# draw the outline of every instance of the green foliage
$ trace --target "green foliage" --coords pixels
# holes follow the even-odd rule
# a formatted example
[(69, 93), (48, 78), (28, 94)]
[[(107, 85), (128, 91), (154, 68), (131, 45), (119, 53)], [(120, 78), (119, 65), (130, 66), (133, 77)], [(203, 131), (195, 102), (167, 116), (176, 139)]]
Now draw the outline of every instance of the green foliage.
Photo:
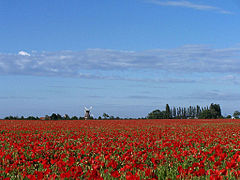
[(112, 119), (112, 120), (116, 118), (112, 115), (108, 118), (111, 119)]
[(233, 117), (231, 115), (227, 115), (226, 117), (227, 119), (231, 119)]
[(24, 118), (24, 116), (19, 117), (17, 116), (8, 116), (3, 119), (8, 120), (36, 120), (40, 119), (37, 117), (31, 116)]
[(74, 116), (70, 119), (73, 120), (78, 120), (78, 117), (76, 116)]
[(166, 106), (166, 111), (165, 109), (166, 113), (166, 118), (169, 119), (172, 117), (169, 105), (167, 103)]
[(63, 118), (65, 120), (70, 120), (70, 118), (68, 114), (65, 114)]
[(166, 104), (166, 106), (165, 111), (161, 111), (158, 109), (153, 111), (148, 114), (147, 118), (150, 119), (193, 119), (214, 119), (223, 118), (221, 114), (221, 109), (219, 104), (214, 104), (212, 103), (209, 108), (208, 106), (204, 107), (201, 108), (201, 107), (197, 105), (196, 107), (192, 106), (187, 107), (189, 108), (184, 107), (180, 107), (176, 108), (177, 107), (170, 108), (168, 104)]
[(109, 117), (110, 116), (106, 113), (103, 113), (103, 117), (104, 119), (108, 119)]
[(239, 118), (240, 116), (240, 112), (239, 111), (235, 111), (233, 115), (234, 118)]
[(206, 109), (202, 111), (199, 116), (199, 119), (212, 119), (212, 115), (210, 110), (208, 109)]
[(213, 119), (220, 118), (222, 117), (221, 113), (221, 109), (219, 104), (213, 104), (213, 102), (210, 106), (210, 109), (212, 116)]
[(207, 108), (202, 111), (199, 116), (199, 119), (215, 119), (222, 118), (220, 105), (218, 104), (212, 104), (214, 103), (211, 104), (209, 109)]
[(165, 119), (166, 117), (166, 111), (161, 111), (158, 109), (156, 110), (155, 110), (150, 113), (149, 113), (147, 118), (150, 119)]
[(53, 113), (52, 114), (50, 117), (51, 120), (58, 120), (58, 118), (57, 114)]
[(39, 118), (32, 116), (30, 116), (25, 119), (27, 120), (37, 120)]

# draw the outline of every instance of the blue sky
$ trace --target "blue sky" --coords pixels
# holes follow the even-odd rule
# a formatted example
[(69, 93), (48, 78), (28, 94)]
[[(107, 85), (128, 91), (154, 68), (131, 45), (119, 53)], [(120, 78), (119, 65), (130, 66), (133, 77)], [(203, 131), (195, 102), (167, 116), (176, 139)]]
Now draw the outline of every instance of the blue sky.
[(221, 105), (224, 114), (231, 114), (236, 110), (240, 110), (240, 36), (240, 4), (238, 0), (123, 0), (119, 1), (107, 0), (93, 0), (89, 1), (81, 0), (54, 0), (50, 1), (44, 0), (12, 0), (6, 1), (0, 0), (0, 81), (2, 85), (0, 89), (0, 118), (8, 115), (43, 116), (47, 114), (56, 113), (83, 116), (84, 106), (93, 106), (92, 114), (97, 117), (105, 112), (111, 115), (123, 117), (144, 117), (151, 111), (155, 109), (163, 109), (167, 103), (171, 106), (208, 105), (213, 102)]

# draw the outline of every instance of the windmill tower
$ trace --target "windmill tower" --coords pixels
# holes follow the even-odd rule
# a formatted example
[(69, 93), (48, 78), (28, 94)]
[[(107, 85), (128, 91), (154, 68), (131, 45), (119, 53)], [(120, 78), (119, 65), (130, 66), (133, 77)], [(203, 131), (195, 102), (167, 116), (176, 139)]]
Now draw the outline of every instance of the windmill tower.
[(91, 106), (89, 109), (85, 107), (85, 115), (84, 116), (85, 120), (91, 119), (90, 118), (90, 111), (92, 108)]

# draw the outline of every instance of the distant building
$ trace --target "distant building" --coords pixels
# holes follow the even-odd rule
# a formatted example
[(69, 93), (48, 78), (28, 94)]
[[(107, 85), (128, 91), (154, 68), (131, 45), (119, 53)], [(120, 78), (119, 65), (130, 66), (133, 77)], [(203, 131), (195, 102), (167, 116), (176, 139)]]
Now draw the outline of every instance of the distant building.
[(86, 120), (90, 119), (90, 110), (85, 110), (85, 114), (84, 119)]
[(85, 112), (84, 119), (86, 120), (90, 119), (90, 111), (92, 108), (91, 106), (89, 109), (85, 107)]

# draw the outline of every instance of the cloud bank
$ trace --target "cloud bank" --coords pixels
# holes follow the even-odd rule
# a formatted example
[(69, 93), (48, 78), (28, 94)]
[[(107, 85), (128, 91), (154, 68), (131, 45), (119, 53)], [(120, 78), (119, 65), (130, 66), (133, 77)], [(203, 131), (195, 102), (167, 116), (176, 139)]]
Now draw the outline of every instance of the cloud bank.
[(235, 92), (229, 92), (231, 91), (226, 92), (218, 91), (201, 91), (199, 92), (190, 94), (189, 96), (177, 96), (173, 98), (179, 99), (183, 99), (181, 100), (188, 99), (195, 99), (199, 101), (216, 101), (220, 102), (227, 101), (231, 102), (240, 101), (240, 94)]
[(216, 49), (205, 46), (195, 45), (189, 45), (174, 49), (159, 49), (135, 52), (136, 51), (126, 51), (102, 49), (92, 49), (76, 52), (70, 51), (48, 52), (34, 52), (31, 56), (16, 54), (10, 54), (0, 53), (0, 70), (1, 74), (19, 74), (40, 75), (73, 76), (81, 76), (81, 70), (102, 70), (106, 71), (111, 70), (130, 70), (134, 69), (142, 70), (146, 69), (151, 70), (160, 70), (176, 72), (216, 72), (221, 73), (225, 72), (240, 73), (239, 69), (240, 63), (240, 47), (220, 49)]
[(168, 1), (164, 0), (166, 1), (160, 0), (148, 0), (147, 2), (158, 5), (163, 6), (169, 6), (182, 7), (194, 9), (204, 11), (212, 11), (217, 12), (223, 14), (232, 14), (232, 12), (228, 11), (225, 10), (218, 7), (207, 5), (193, 3), (189, 1), (184, 0), (176, 1)]

